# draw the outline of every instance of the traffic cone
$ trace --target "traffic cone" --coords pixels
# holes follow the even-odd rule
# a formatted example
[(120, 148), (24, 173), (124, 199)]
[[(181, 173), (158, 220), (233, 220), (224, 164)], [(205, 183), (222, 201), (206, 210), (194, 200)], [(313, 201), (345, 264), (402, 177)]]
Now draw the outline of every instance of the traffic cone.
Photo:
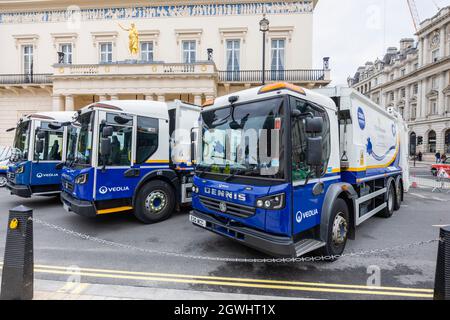
[(411, 187), (412, 188), (418, 188), (418, 184), (416, 180), (415, 182), (415, 180), (416, 177), (414, 173), (412, 177), (414, 179), (412, 179), (413, 181)]

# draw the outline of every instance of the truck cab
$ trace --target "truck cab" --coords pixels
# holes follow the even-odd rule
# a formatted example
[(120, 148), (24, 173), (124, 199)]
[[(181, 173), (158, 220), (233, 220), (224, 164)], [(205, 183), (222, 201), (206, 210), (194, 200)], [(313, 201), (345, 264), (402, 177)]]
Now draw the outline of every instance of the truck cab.
[(14, 144), (11, 152), (10, 161), (8, 167), (6, 187), (10, 190), (11, 194), (27, 198), (33, 195), (50, 196), (59, 194), (61, 191), (61, 168), (57, 165), (66, 160), (67, 140), (67, 134), (68, 128), (65, 124), (71, 123), (74, 113), (72, 112), (39, 112), (21, 118), (16, 127), (9, 130), (15, 130)]
[(200, 107), (178, 101), (172, 103), (132, 100), (120, 100), (95, 103), (80, 110), (69, 134), (69, 141), (67, 161), (62, 174), (63, 191), (61, 199), (66, 210), (87, 217), (94, 217), (106, 214), (122, 212), (133, 212), (138, 219), (145, 223), (153, 223), (169, 218), (176, 207), (191, 204), (191, 191), (194, 169), (191, 154), (191, 146), (194, 129), (197, 125)]
[[(201, 113), (198, 158), (193, 189), (193, 210), (190, 215), (190, 221), (197, 226), (274, 256), (281, 257), (297, 257), (318, 249), (332, 260), (343, 252), (348, 238), (354, 238), (355, 227), (377, 213), (389, 217), (402, 199), (402, 169), (399, 163), (397, 135), (406, 133), (405, 128), (396, 124), (402, 120), (394, 117), (354, 91), (317, 93), (288, 83), (275, 83), (234, 93), (217, 99), (209, 106), (205, 106)], [(368, 151), (379, 153), (378, 146), (388, 145), (387, 151), (375, 166)], [(363, 120), (358, 117), (358, 108), (374, 117)], [(381, 137), (386, 136), (388, 141), (380, 141), (378, 136), (372, 134), (372, 128), (379, 128)], [(366, 140), (368, 136), (372, 137), (372, 150), (367, 149)], [(346, 94), (341, 102), (340, 94)]]

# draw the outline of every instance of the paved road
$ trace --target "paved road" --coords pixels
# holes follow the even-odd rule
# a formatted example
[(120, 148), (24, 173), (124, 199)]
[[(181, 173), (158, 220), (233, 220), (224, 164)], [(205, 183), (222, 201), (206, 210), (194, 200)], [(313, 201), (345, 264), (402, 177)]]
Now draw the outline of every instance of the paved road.
[[(219, 292), (288, 297), (334, 299), (400, 299), (431, 298), (434, 278), (437, 243), (413, 247), (372, 256), (346, 257), (334, 263), (261, 264), (255, 263), (239, 263), (190, 259), (146, 253), (139, 251), (111, 246), (86, 240), (35, 224), (35, 249), (36, 275), (37, 279), (65, 281), (71, 274), (66, 267), (75, 266), (80, 268), (82, 281), (91, 283)], [(107, 240), (163, 252), (176, 252), (198, 256), (215, 257), (260, 258), (261, 254), (228, 240), (192, 226), (187, 220), (187, 212), (176, 213), (171, 219), (156, 225), (142, 225), (132, 215), (122, 214), (103, 216), (96, 219), (87, 219), (64, 211), (57, 199), (37, 198), (23, 200), (9, 195), (5, 190), (0, 190), (0, 260), (3, 256), (8, 209), (21, 204), (34, 208), (35, 217), (60, 226)], [(348, 242), (347, 252), (384, 248), (437, 238), (438, 230), (433, 225), (450, 224), (449, 210), (450, 195), (437, 195), (421, 189), (416, 189), (406, 197), (405, 205), (390, 219), (373, 218), (357, 229), (357, 240)], [(369, 277), (368, 270), (380, 270), (381, 288), (365, 287)]]

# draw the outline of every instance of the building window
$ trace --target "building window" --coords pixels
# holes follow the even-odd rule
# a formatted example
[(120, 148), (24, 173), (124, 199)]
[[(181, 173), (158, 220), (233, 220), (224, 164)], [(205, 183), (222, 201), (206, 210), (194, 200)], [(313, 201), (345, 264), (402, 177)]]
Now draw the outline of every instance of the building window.
[(413, 94), (416, 95), (418, 94), (418, 84), (417, 83), (413, 85)]
[(149, 62), (153, 62), (154, 58), (154, 53), (153, 42), (141, 42), (140, 46), (141, 54), (141, 60), (144, 61)]
[(432, 130), (428, 133), (428, 151), (431, 153), (435, 153), (436, 151), (436, 132)]
[(374, 82), (374, 86), (375, 88), (378, 84), (378, 78), (375, 78), (373, 82)]
[(401, 75), (402, 77), (406, 75), (406, 69), (405, 68), (401, 70)]
[(390, 92), (389, 97), (390, 95), (390, 101), (394, 101), (394, 92)]
[(417, 115), (417, 104), (412, 104), (411, 107), (411, 120), (415, 120)]
[(432, 86), (431, 89), (436, 90), (438, 90), (438, 81), (437, 77), (433, 77), (431, 81)]
[(272, 80), (284, 80), (285, 60), (285, 39), (272, 39), (271, 44), (271, 52), (272, 56), (271, 63), (271, 72)]
[(194, 40), (189, 40), (187, 41), (182, 41), (183, 58), (183, 62), (186, 63), (195, 63), (196, 61), (196, 41)]
[(226, 43), (226, 48), (227, 70), (227, 80), (229, 81), (233, 80), (237, 81), (239, 77), (240, 63), (240, 40), (227, 40)]
[(62, 57), (64, 57), (62, 62), (65, 64), (72, 64), (72, 44), (60, 44), (59, 47), (60, 52), (61, 52), (65, 55)]
[(112, 43), (110, 42), (106, 42), (108, 43), (100, 43), (99, 48), (100, 46), (100, 63), (111, 63), (113, 59), (112, 54)]
[(393, 81), (394, 79), (394, 74), (391, 74), (390, 76), (390, 80)]
[(437, 106), (437, 102), (436, 100), (432, 100), (430, 103), (430, 113), (431, 115), (435, 115), (438, 114)]
[(29, 75), (33, 73), (33, 46), (31, 45), (25, 45), (22, 47), (23, 61), (23, 73), (27, 75)]
[(404, 88), (403, 87), (400, 91), (401, 98), (405, 98), (406, 96), (406, 89)]
[(432, 62), (435, 62), (439, 60), (440, 56), (440, 50), (438, 49), (434, 50), (432, 52)]

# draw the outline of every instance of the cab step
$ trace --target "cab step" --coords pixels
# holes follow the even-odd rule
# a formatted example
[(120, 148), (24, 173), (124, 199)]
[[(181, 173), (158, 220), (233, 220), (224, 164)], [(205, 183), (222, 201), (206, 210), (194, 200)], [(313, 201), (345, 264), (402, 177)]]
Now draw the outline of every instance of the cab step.
[(295, 248), (296, 256), (299, 257), (313, 251), (318, 249), (326, 245), (326, 243), (324, 242), (312, 239), (303, 239), (295, 244)]

